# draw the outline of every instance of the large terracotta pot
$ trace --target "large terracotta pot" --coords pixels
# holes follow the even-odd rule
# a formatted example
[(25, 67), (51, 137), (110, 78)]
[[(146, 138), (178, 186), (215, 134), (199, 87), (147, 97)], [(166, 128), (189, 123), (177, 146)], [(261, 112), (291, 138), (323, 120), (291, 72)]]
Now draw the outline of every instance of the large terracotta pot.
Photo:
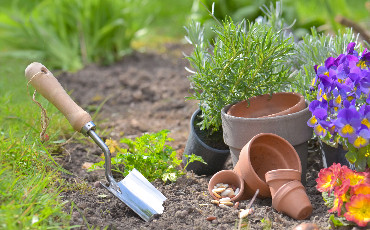
[(294, 169), (301, 172), (302, 170), (300, 159), (297, 153), (291, 144), (283, 138), (275, 134), (269, 133), (262, 133), (253, 137), (242, 149), (240, 155), (239, 160), (233, 170), (245, 180), (244, 189), (244, 193), (247, 198), (251, 198), (258, 188), (259, 190), (259, 197), (271, 197), (271, 195), (269, 187), (265, 180), (265, 174), (269, 171), (279, 169)]
[[(235, 108), (234, 105), (229, 105), (224, 107), (221, 112), (223, 133), (224, 142), (229, 146), (233, 165), (235, 166), (239, 159), (239, 155), (241, 150), (248, 142), (251, 138), (260, 133), (273, 133), (278, 135), (287, 140), (296, 150), (302, 162), (302, 183), (305, 184), (306, 178), (308, 147), (308, 141), (312, 138), (313, 131), (311, 127), (307, 126), (307, 122), (310, 118), (312, 116), (309, 110), (307, 102), (304, 105), (304, 109), (300, 106), (294, 105), (295, 110), (291, 111), (287, 109), (288, 106), (283, 106), (284, 103), (281, 103), (281, 113), (275, 110), (271, 114), (267, 114), (272, 111), (263, 113), (253, 111), (267, 107), (271, 107), (270, 103), (274, 99), (268, 100), (266, 96), (260, 98), (265, 98), (266, 102), (257, 104), (250, 100), (250, 107), (241, 106), (244, 110), (248, 110), (250, 112), (237, 112), (233, 109), (231, 113), (230, 108)], [(240, 115), (245, 114), (247, 115), (252, 113), (256, 115), (249, 115), (251, 117), (240, 117)], [(255, 114), (264, 115), (263, 117), (255, 117), (258, 115)], [(289, 112), (289, 114), (284, 114)]]
[[(186, 169), (189, 171), (191, 170), (198, 175), (212, 175), (217, 172), (223, 169), (225, 163), (230, 154), (230, 150), (228, 148), (224, 143), (225, 149), (218, 149), (206, 144), (202, 137), (197, 134), (195, 124), (196, 117), (201, 113), (201, 109), (197, 109), (193, 114), (190, 121), (190, 130), (188, 138), (183, 155), (187, 154), (188, 155), (194, 154), (202, 157), (207, 164), (204, 164), (200, 162), (195, 162), (189, 163)], [(185, 166), (187, 163), (187, 159), (183, 156), (182, 160)]]
[(220, 198), (216, 197), (212, 191), (216, 185), (220, 183), (227, 184), (230, 186), (235, 186), (235, 188), (239, 188), (239, 192), (235, 197), (231, 198), (231, 201), (237, 201), (242, 200), (242, 198), (244, 191), (244, 182), (243, 180), (238, 174), (231, 170), (222, 170), (213, 175), (209, 182), (208, 189), (209, 192), (212, 197), (217, 200)]
[(231, 106), (227, 112), (227, 114), (237, 117), (252, 118), (269, 117), (280, 116), (294, 113), (302, 110), (306, 107), (304, 98), (301, 94), (292, 92), (281, 92), (270, 95), (268, 94), (256, 96), (249, 99), (235, 104)]

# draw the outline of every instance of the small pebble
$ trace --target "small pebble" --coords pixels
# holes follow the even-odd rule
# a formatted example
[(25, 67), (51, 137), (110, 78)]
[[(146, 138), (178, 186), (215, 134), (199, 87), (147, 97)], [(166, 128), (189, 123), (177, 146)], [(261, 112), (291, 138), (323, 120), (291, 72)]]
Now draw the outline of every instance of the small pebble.
[(299, 225), (294, 228), (293, 230), (319, 230), (319, 228), (316, 224), (312, 223), (303, 223)]
[(94, 187), (97, 188), (101, 188), (101, 186), (100, 181), (96, 181), (95, 183), (94, 181)]

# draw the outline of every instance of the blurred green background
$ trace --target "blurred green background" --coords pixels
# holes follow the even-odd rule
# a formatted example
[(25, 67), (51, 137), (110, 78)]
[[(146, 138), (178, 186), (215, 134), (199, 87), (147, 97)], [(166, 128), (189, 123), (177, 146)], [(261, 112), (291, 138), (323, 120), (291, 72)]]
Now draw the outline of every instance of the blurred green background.
[[(1, 56), (21, 58), (41, 61), (53, 68), (71, 71), (75, 71), (90, 63), (110, 64), (136, 48), (155, 46), (166, 41), (179, 41), (184, 35), (184, 27), (192, 20), (198, 21), (209, 28), (214, 22), (207, 10), (212, 11), (220, 21), (229, 15), (234, 21), (239, 21), (244, 18), (253, 21), (262, 14), (261, 7), (265, 5), (276, 4), (276, 1), (266, 0), (186, 0), (182, 1), (160, 0), (32, 0), (25, 1), (16, 0), (0, 0), (0, 46)], [(336, 17), (340, 15), (364, 27), (369, 29), (369, 3), (365, 0), (285, 0), (281, 3), (284, 18), (288, 26), (294, 22), (292, 30), (297, 39), (310, 32), (311, 27), (316, 27), (320, 33), (335, 33), (344, 26), (336, 21)]]

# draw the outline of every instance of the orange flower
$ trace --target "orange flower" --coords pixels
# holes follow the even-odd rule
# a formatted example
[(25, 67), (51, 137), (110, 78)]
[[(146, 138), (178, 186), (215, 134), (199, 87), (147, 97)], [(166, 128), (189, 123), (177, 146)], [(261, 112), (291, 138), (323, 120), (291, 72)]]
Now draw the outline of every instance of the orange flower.
[(365, 227), (370, 220), (370, 194), (359, 194), (357, 195), (352, 197), (350, 201), (351, 202), (346, 203), (346, 208), (347, 212), (343, 215), (347, 220), (355, 222), (358, 226), (363, 227)]
[(341, 211), (343, 204), (349, 201), (349, 194), (347, 193), (350, 187), (350, 181), (348, 180), (344, 180), (346, 181), (343, 181), (341, 186), (338, 186), (334, 188), (334, 200), (333, 205), (334, 205), (329, 211), (329, 212), (333, 212), (337, 211), (337, 212), (339, 216), (341, 215)]
[(353, 187), (352, 186), (351, 192), (351, 196), (357, 195), (359, 194), (363, 194), (367, 195), (370, 194), (370, 184), (368, 183), (361, 183), (363, 184), (359, 184)]
[(328, 168), (325, 168), (321, 169), (318, 175), (318, 178), (316, 179), (317, 185), (316, 187), (318, 191), (323, 192), (328, 192), (332, 191), (334, 187), (338, 185), (338, 181), (337, 180), (340, 174), (340, 170), (341, 168), (339, 163), (337, 164), (334, 163), (333, 165)]
[(340, 180), (344, 181), (345, 180), (350, 180), (350, 184), (351, 186), (355, 186), (359, 184), (364, 183), (368, 180), (367, 177), (367, 173), (363, 172), (357, 172), (350, 169), (346, 166), (343, 166), (342, 168), (342, 172), (340, 178)]

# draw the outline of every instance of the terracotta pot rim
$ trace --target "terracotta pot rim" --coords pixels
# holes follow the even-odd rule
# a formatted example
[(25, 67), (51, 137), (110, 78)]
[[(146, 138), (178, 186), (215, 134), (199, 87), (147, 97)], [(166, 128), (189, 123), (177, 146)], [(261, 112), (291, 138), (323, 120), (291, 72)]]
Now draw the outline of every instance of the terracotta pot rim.
[[(221, 174), (226, 173), (230, 174), (238, 178), (240, 186), (239, 189), (239, 193), (235, 197), (231, 198), (231, 201), (235, 201), (240, 200), (239, 197), (240, 199), (243, 195), (244, 191), (244, 182), (243, 178), (238, 175), (235, 171), (231, 170), (221, 170), (213, 175), (210, 180), (208, 186), (208, 191), (212, 197), (213, 198), (216, 200), (219, 200), (219, 198), (215, 197), (212, 192), (212, 189), (210, 183), (212, 179), (216, 176), (216, 177)], [(222, 183), (227, 183), (225, 182), (219, 182)]]
[(308, 101), (305, 102), (306, 107), (303, 109), (297, 112), (289, 114), (278, 116), (262, 117), (252, 118), (238, 117), (230, 115), (226, 112), (230, 109), (230, 107), (239, 102), (227, 105), (221, 109), (221, 115), (227, 117), (227, 119), (234, 120), (245, 120), (259, 122), (265, 122), (266, 120), (271, 121), (285, 119), (294, 119), (297, 117), (301, 116), (301, 115), (306, 113), (309, 112)]
[[(272, 136), (275, 138), (279, 139), (286, 143), (294, 152), (296, 152), (293, 146), (291, 146), (291, 144), (283, 138), (278, 135), (271, 133), (262, 133), (255, 135), (248, 143), (247, 145), (248, 149), (247, 151), (250, 152), (250, 148), (251, 148), (254, 141), (258, 138), (262, 136), (268, 136), (266, 135)], [(267, 183), (261, 179), (260, 178), (254, 170), (252, 170), (253, 176), (256, 178), (261, 182), (265, 183), (267, 187)], [(297, 153), (299, 165), (299, 172), (302, 172), (302, 168), (300, 159), (298, 155)], [(248, 159), (250, 162), (250, 155), (248, 155)]]
[(281, 211), (280, 206), (282, 199), (289, 193), (297, 189), (304, 189), (304, 187), (300, 181), (294, 180), (285, 184), (276, 191), (274, 198), (272, 201), (272, 205), (277, 211)]
[(192, 115), (191, 119), (190, 120), (190, 128), (193, 130), (191, 130), (195, 135), (199, 142), (204, 148), (209, 149), (214, 152), (220, 154), (229, 154), (229, 151), (231, 150), (227, 149), (226, 150), (218, 149), (214, 148), (204, 143), (196, 134), (195, 130), (193, 125), (194, 123), (195, 118), (201, 110), (198, 108)]
[(278, 169), (274, 170), (271, 170), (267, 172), (266, 171), (265, 177), (266, 183), (269, 183), (270, 181), (277, 180), (282, 180), (280, 179), (287, 180), (296, 180), (301, 181), (301, 174), (302, 174), (299, 170), (293, 169)]
[[(271, 94), (271, 98), (275, 96), (275, 98), (281, 96), (288, 96), (291, 98), (297, 99), (297, 102), (290, 107), (274, 113), (262, 116), (256, 117), (258, 118), (273, 117), (278, 116), (282, 116), (288, 114), (286, 113), (291, 114), (291, 112), (287, 112), (293, 110), (295, 114), (297, 112), (303, 109), (300, 108), (305, 101), (304, 97), (302, 94), (295, 92), (275, 92), (277, 93), (267, 94), (257, 95), (242, 101), (237, 102), (232, 105), (238, 105), (239, 108), (240, 104), (245, 104), (248, 100), (251, 101), (260, 100), (258, 99), (265, 97), (269, 97)], [(234, 115), (229, 114), (229, 110), (225, 112), (233, 117)], [(242, 117), (244, 116), (234, 116), (236, 117)]]

